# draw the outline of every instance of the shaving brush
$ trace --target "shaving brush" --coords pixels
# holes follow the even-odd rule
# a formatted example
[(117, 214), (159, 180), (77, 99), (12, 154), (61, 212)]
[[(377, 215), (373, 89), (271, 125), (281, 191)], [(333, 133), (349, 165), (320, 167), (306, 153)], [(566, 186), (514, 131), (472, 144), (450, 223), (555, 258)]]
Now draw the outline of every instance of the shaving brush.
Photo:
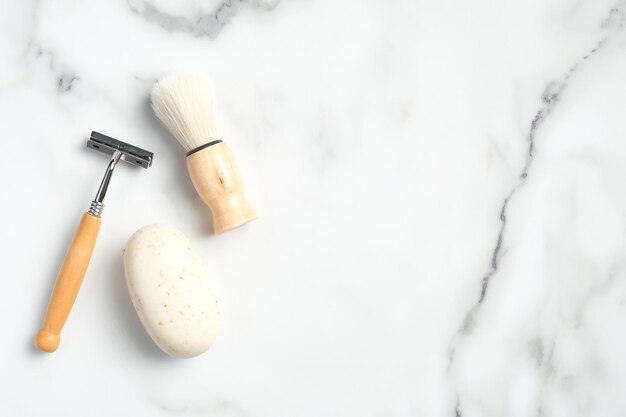
[(214, 232), (218, 234), (244, 224), (259, 217), (244, 195), (241, 176), (231, 151), (225, 143), (218, 138), (215, 116), (215, 103), (212, 85), (207, 78), (199, 74), (174, 74), (166, 77), (158, 81), (151, 92), (152, 107), (156, 115), (187, 152), (186, 157), (188, 171), (195, 189), (212, 212), (214, 223)]

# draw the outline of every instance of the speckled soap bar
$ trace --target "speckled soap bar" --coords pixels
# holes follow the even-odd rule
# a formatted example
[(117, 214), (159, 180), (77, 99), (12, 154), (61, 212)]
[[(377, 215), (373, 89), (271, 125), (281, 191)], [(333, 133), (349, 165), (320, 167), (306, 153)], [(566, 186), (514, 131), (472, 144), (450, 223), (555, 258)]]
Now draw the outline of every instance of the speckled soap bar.
[(202, 353), (210, 347), (216, 336), (218, 312), (216, 300), (211, 284), (211, 280), (207, 269), (191, 245), (190, 241), (179, 231), (169, 226), (161, 224), (153, 224), (140, 229), (129, 239), (124, 252), (124, 263), (126, 279), (133, 304), (142, 323), (153, 340), (163, 351), (172, 356), (182, 358), (189, 358)]

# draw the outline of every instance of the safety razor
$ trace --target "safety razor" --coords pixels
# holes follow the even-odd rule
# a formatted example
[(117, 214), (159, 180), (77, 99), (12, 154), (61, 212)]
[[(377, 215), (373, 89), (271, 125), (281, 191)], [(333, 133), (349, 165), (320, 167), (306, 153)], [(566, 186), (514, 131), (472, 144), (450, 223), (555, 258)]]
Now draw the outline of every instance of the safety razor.
[(95, 244), (100, 227), (105, 198), (114, 169), (120, 160), (140, 167), (147, 168), (151, 166), (153, 159), (153, 153), (97, 132), (93, 131), (87, 143), (87, 147), (112, 155), (95, 197), (86, 213), (84, 213), (63, 261), (48, 306), (42, 327), (35, 337), (35, 345), (43, 351), (52, 352), (56, 350), (60, 343), (60, 335), (84, 278)]

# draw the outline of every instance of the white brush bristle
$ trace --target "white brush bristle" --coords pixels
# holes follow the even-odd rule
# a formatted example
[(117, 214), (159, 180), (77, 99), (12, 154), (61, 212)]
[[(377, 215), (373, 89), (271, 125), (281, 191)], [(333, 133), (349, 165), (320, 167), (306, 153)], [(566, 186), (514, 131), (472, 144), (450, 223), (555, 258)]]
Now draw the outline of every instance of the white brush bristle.
[(151, 95), (152, 108), (157, 116), (170, 132), (188, 152), (204, 144), (218, 139), (215, 118), (214, 92), (208, 77), (201, 74), (174, 74), (159, 80), (152, 90)]

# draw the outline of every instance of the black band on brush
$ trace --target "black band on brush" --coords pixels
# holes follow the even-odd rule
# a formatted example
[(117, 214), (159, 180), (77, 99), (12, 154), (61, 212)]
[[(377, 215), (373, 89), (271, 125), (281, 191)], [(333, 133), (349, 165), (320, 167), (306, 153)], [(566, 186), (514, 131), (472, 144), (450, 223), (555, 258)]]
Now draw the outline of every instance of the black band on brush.
[(202, 145), (188, 152), (186, 155), (188, 157), (194, 153), (195, 153), (206, 148), (211, 146), (222, 142), (222, 140), (216, 140)]

